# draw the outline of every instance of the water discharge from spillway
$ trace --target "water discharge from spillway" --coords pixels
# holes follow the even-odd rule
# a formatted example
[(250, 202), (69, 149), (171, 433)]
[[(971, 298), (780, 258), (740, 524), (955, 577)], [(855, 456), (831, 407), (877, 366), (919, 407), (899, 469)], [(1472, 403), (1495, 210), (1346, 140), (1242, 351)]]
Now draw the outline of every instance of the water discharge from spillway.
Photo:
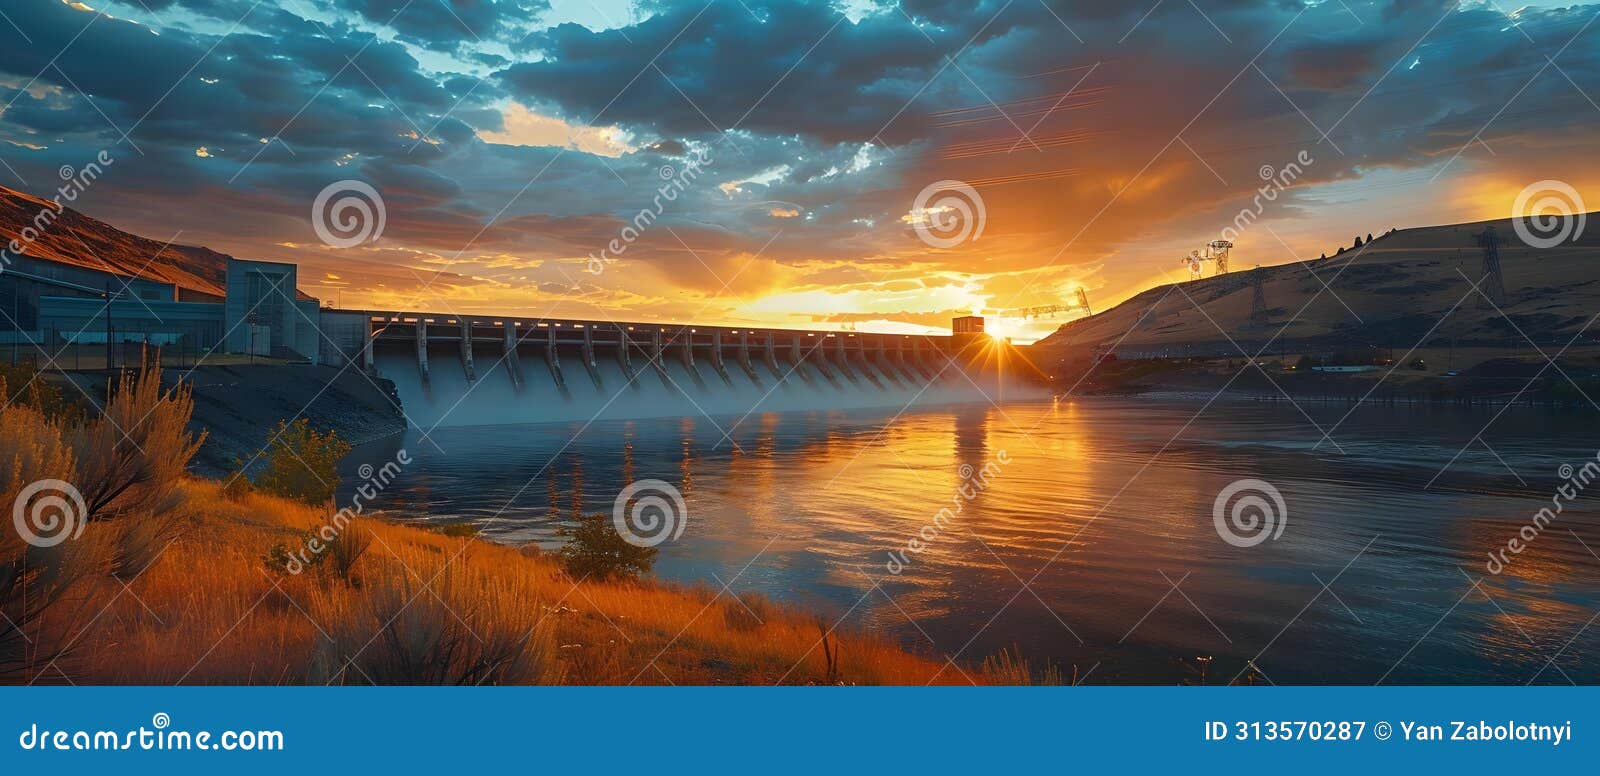
[(848, 363), (853, 380), (830, 357), (820, 365), (805, 359), (797, 366), (786, 358), (775, 361), (777, 370), (755, 358), (746, 370), (730, 355), (720, 371), (708, 358), (698, 357), (692, 369), (674, 354), (664, 354), (657, 366), (644, 357), (633, 358), (631, 380), (616, 358), (597, 357), (592, 373), (582, 362), (581, 353), (563, 348), (558, 352), (563, 391), (541, 351), (521, 348), (514, 381), (500, 347), (478, 344), (472, 350), (475, 380), (469, 380), (456, 344), (435, 342), (428, 346), (428, 375), (425, 381), (414, 348), (381, 346), (374, 352), (378, 374), (393, 381), (410, 424), (423, 428), (684, 416), (737, 417), (768, 412), (817, 411), (875, 408), (902, 408), (1041, 397), (1047, 393), (1011, 377), (963, 371), (957, 364), (929, 359), (904, 364), (855, 358)]

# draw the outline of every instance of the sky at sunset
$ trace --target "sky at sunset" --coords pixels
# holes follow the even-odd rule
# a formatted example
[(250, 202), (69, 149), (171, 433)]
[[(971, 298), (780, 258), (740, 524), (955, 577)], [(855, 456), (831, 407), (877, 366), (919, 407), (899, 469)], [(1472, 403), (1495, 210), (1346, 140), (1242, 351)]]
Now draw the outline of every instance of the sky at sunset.
[[(56, 189), (61, 166), (81, 167), (105, 148), (115, 160), (74, 207), (128, 231), (250, 258), (300, 262), (302, 289), (344, 307), (905, 331), (945, 329), (951, 316), (977, 312), (1025, 342), (1078, 314), (1024, 322), (1017, 309), (1068, 302), (1081, 287), (1098, 309), (1160, 282), (1188, 277), (1179, 260), (1252, 211), (1231, 260), (1236, 268), (1308, 259), (1387, 228), (1506, 217), (1519, 190), (1542, 178), (1600, 191), (1600, 5), (1244, 0), (905, 0), (901, 1), (699, 0), (6, 0), (0, 7), (0, 184), (40, 195)], [(313, 201), (340, 180), (366, 182), (383, 200), (382, 234), (358, 245), (330, 246), (314, 227)], [(937, 197), (918, 209), (918, 194), (940, 181), (960, 181), (977, 194), (965, 212)], [(1300, 167), (1287, 188), (1256, 208), (1257, 188), (1295, 163)], [(928, 240), (918, 227), (955, 220), (961, 240)]]

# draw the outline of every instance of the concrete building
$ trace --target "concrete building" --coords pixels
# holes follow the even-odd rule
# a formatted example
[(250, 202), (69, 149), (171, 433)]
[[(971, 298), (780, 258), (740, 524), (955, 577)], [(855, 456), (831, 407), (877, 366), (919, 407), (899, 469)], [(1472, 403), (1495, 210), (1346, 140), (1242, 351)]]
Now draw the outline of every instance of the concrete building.
[(175, 285), (138, 278), (119, 278), (109, 273), (68, 264), (34, 259), (26, 256), (13, 256), (0, 272), (0, 343), (39, 341), (39, 316), (42, 299), (46, 297), (70, 297), (103, 300), (107, 290), (153, 303), (178, 300), (178, 290)]
[(952, 319), (952, 340), (960, 350), (965, 351), (976, 343), (986, 341), (985, 330), (985, 319), (980, 316), (964, 316)]
[[(7, 311), (0, 323), (0, 342), (54, 352), (71, 345), (157, 346), (196, 358), (213, 353), (250, 354), (317, 363), (340, 363), (360, 356), (366, 324), (365, 314), (322, 311), (316, 298), (296, 298), (297, 266), (288, 263), (230, 260), (226, 270), (226, 296), (187, 293), (170, 284), (21, 256), (0, 273), (0, 309)], [(321, 330), (324, 315), (332, 316), (342, 338), (331, 345)]]
[(291, 357), (284, 351), (293, 351), (303, 357), (314, 357), (319, 347), (317, 330), (318, 306), (315, 300), (296, 301), (297, 265), (287, 263), (237, 260), (229, 260), (226, 275), (226, 295), (223, 308), (227, 352), (270, 356)]

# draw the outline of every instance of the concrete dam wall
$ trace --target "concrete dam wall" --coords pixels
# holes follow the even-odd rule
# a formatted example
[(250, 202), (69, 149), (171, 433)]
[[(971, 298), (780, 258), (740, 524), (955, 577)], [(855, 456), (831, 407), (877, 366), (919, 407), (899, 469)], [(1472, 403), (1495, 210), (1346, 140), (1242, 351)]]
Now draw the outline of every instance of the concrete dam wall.
[(423, 428), (675, 416), (739, 416), (751, 413), (952, 404), (1048, 393), (982, 365), (969, 352), (952, 337), (598, 322), (455, 317), (419, 314), (373, 314), (373, 333), (364, 355), (368, 366), (395, 384), (410, 422)]

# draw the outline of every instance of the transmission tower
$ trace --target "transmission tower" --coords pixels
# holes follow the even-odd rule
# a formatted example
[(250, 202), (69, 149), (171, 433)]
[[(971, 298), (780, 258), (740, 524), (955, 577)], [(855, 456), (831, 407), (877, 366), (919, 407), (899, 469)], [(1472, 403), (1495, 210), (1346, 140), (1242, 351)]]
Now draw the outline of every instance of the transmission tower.
[(1480, 289), (1488, 299), (1496, 305), (1503, 305), (1506, 301), (1506, 294), (1499, 257), (1500, 237), (1492, 225), (1475, 237), (1483, 249)]
[(1250, 322), (1252, 326), (1263, 326), (1267, 323), (1268, 313), (1264, 288), (1265, 277), (1266, 273), (1264, 269), (1258, 266), (1252, 272), (1253, 295)]

